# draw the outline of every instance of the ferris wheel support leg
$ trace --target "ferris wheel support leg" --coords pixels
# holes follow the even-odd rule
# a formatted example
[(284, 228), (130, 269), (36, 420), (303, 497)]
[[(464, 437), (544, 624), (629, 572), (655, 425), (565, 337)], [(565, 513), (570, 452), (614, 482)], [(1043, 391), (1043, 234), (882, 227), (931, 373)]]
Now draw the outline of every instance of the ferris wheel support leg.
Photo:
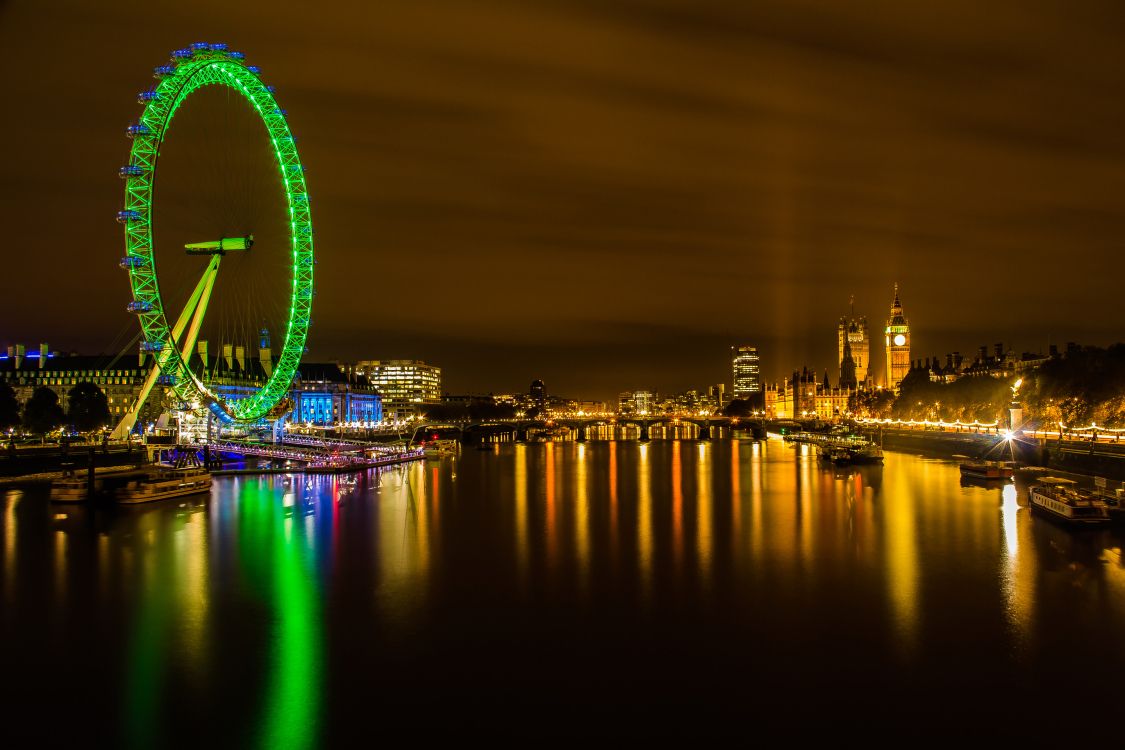
[[(221, 256), (215, 254), (189, 299), (171, 331), (172, 344), (176, 347), (190, 320), (191, 326), (188, 340), (182, 350), (184, 358), (189, 356), (196, 340), (215, 280)], [(111, 434), (111, 439), (126, 439), (131, 432), (144, 405), (161, 371), (160, 365), (154, 363), (142, 387), (134, 404), (125, 415)]]

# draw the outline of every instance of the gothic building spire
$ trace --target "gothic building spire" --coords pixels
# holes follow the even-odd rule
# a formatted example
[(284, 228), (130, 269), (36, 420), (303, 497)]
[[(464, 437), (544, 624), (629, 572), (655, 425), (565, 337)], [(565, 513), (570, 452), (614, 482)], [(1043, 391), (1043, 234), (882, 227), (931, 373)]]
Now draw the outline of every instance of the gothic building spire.
[(844, 352), (840, 367), (840, 379), (839, 383), (841, 388), (849, 390), (855, 390), (858, 385), (856, 373), (856, 364), (853, 357), (851, 349), (850, 342), (845, 337), (844, 346)]

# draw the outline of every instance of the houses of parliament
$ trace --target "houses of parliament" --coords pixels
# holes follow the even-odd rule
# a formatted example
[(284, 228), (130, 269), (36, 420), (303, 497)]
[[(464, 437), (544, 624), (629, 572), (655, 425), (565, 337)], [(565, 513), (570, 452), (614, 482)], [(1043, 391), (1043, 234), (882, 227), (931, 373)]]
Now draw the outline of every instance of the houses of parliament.
[(765, 398), (767, 414), (780, 419), (816, 416), (822, 419), (831, 419), (847, 411), (849, 397), (857, 390), (881, 388), (896, 391), (912, 367), (910, 351), (911, 335), (909, 322), (904, 313), (896, 282), (890, 314), (885, 323), (883, 342), (885, 357), (882, 368), (877, 370), (871, 358), (873, 350), (867, 317), (856, 317), (854, 313), (854, 296), (848, 315), (840, 318), (837, 329), (839, 379), (836, 386), (831, 386), (827, 370), (820, 379), (813, 370), (794, 371), (792, 377), (766, 387)]
[(911, 368), (910, 347), (910, 325), (904, 315), (896, 282), (889, 316), (884, 326), (885, 369), (877, 377), (871, 362), (871, 341), (866, 317), (854, 317), (854, 297), (849, 315), (840, 318), (837, 328), (839, 375), (841, 387), (852, 389), (881, 387), (896, 390)]

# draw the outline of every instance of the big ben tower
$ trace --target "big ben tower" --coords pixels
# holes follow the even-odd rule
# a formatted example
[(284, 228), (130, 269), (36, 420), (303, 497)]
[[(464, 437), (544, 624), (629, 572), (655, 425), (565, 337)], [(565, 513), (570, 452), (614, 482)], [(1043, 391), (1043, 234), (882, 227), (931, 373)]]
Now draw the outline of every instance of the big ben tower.
[(891, 310), (891, 316), (887, 322), (885, 330), (885, 337), (887, 361), (887, 377), (886, 384), (889, 389), (897, 390), (898, 386), (910, 370), (911, 363), (910, 356), (910, 331), (909, 324), (904, 316), (898, 293), (898, 285), (896, 282), (894, 299)]

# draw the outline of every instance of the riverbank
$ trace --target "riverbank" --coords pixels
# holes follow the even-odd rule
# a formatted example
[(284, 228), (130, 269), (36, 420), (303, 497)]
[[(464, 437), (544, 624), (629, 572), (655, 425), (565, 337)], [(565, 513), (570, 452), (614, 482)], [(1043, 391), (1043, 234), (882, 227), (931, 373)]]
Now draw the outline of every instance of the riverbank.
[(858, 433), (879, 444), (886, 450), (948, 458), (959, 456), (981, 456), (987, 452), (990, 458), (1001, 460), (1013, 458), (1026, 464), (1087, 476), (1101, 476), (1125, 481), (1125, 443), (1096, 443), (1088, 441), (1066, 441), (1020, 437), (1009, 439), (1002, 436), (965, 432), (961, 433), (932, 430), (914, 430), (878, 426), (858, 429)]

